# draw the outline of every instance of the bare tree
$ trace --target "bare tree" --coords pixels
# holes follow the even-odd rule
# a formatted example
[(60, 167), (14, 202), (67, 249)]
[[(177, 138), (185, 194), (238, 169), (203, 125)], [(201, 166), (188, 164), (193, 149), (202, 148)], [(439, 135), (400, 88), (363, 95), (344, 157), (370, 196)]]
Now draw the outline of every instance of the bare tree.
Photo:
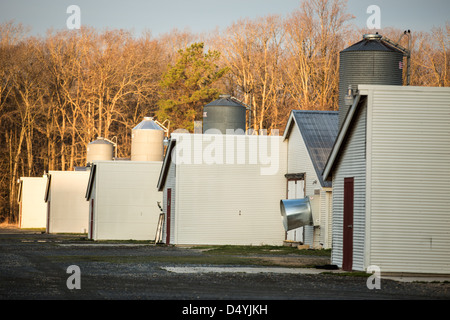
[(252, 128), (256, 131), (265, 128), (274, 128), (277, 124), (278, 111), (283, 94), (282, 62), (284, 41), (284, 33), (281, 16), (272, 15), (254, 20), (245, 19), (237, 21), (227, 28), (222, 36), (215, 40), (214, 46), (222, 52), (223, 58), (222, 64), (230, 68), (230, 75), (227, 79), (231, 93), (239, 98), (246, 104), (251, 106)]
[(290, 81), (287, 89), (294, 100), (298, 109), (310, 109), (335, 110), (338, 106), (338, 82), (339, 66), (338, 59), (339, 51), (343, 49), (344, 40), (348, 30), (346, 25), (353, 17), (346, 13), (346, 1), (338, 0), (314, 0), (301, 3), (300, 9), (292, 13), (287, 19), (285, 25), (288, 40), (286, 48), (290, 56), (287, 64), (286, 77)]

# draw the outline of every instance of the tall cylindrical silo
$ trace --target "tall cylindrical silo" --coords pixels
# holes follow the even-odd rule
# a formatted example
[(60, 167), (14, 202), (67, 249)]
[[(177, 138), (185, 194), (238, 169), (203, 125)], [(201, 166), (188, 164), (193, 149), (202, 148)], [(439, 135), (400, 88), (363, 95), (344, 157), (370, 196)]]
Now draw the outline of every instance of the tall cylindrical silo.
[(388, 85), (402, 85), (403, 63), (403, 52), (383, 41), (382, 36), (378, 34), (369, 34), (363, 36), (363, 40), (354, 44), (340, 52), (339, 98), (339, 128), (342, 124), (348, 111), (349, 106), (345, 104), (345, 97), (350, 86), (355, 90), (359, 84)]
[(164, 129), (160, 126), (150, 117), (145, 117), (144, 120), (132, 129), (131, 159), (131, 161), (162, 161), (164, 154)]
[(87, 158), (86, 162), (91, 163), (95, 160), (106, 160), (108, 161), (113, 160), (114, 154), (114, 144), (107, 140), (102, 137), (98, 137), (95, 141), (90, 142), (87, 146)]
[(243, 134), (246, 130), (246, 107), (241, 104), (227, 95), (222, 95), (216, 100), (204, 106), (203, 111), (203, 133), (219, 133), (226, 134), (228, 129), (233, 130), (233, 134)]

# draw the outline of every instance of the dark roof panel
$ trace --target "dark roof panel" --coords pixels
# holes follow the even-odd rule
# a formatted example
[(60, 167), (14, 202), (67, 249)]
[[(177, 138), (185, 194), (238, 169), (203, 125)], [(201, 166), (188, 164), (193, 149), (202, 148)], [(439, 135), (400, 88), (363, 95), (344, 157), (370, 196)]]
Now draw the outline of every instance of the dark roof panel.
[(338, 119), (339, 113), (336, 111), (320, 111), (298, 110), (294, 110), (293, 115), (301, 133), (320, 182), (323, 187), (331, 187), (331, 181), (323, 181), (322, 173), (334, 144), (338, 131)]
[(402, 53), (399, 49), (396, 48), (384, 41), (381, 38), (376, 40), (372, 39), (364, 39), (360, 41), (341, 51), (341, 52), (354, 51), (385, 51), (390, 52), (394, 51)]
[(220, 98), (211, 102), (205, 106), (229, 106), (244, 107), (245, 109), (245, 106), (244, 106), (237, 101), (231, 98), (227, 97), (228, 98)]

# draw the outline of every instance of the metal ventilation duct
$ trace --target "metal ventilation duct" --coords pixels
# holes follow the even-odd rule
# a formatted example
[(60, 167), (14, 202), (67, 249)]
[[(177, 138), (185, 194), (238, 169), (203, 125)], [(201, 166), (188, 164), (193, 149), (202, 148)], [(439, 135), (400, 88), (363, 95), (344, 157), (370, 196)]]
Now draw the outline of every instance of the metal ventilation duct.
[(312, 225), (313, 223), (312, 209), (309, 197), (307, 197), (300, 199), (288, 199), (280, 201), (280, 208), (282, 219), (283, 225), (286, 232), (306, 225)]

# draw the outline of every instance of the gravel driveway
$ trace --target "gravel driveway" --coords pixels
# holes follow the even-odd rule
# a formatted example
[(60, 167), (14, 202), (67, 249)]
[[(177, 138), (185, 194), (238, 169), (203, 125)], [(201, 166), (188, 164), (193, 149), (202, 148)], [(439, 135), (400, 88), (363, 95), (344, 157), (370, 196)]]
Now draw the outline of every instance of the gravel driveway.
[[(51, 235), (7, 229), (0, 229), (0, 300), (64, 300), (68, 299), (85, 300), (176, 300), (178, 306), (177, 312), (188, 305), (187, 300), (230, 301), (242, 302), (247, 301), (266, 303), (277, 300), (289, 301), (296, 300), (446, 300), (450, 298), (449, 282), (430, 283), (426, 282), (407, 283), (381, 278), (381, 289), (368, 289), (366, 277), (344, 276), (311, 268), (298, 272), (291, 265), (271, 267), (264, 266), (215, 264), (200, 263), (208, 255), (207, 251), (178, 247), (131, 244), (105, 244), (87, 243), (68, 235)], [(311, 262), (311, 257), (296, 256), (296, 262)], [(79, 268), (79, 274), (73, 271), (68, 274), (68, 268), (73, 265)], [(79, 288), (68, 289), (68, 283), (76, 284), (78, 279)], [(314, 262), (327, 262), (327, 257), (317, 258)], [(277, 260), (276, 255), (264, 258)], [(253, 268), (251, 273), (246, 272), (244, 268)], [(195, 309), (184, 309), (187, 312), (195, 312)], [(287, 258), (279, 257), (281, 262)], [(225, 313), (225, 305), (221, 310)]]

